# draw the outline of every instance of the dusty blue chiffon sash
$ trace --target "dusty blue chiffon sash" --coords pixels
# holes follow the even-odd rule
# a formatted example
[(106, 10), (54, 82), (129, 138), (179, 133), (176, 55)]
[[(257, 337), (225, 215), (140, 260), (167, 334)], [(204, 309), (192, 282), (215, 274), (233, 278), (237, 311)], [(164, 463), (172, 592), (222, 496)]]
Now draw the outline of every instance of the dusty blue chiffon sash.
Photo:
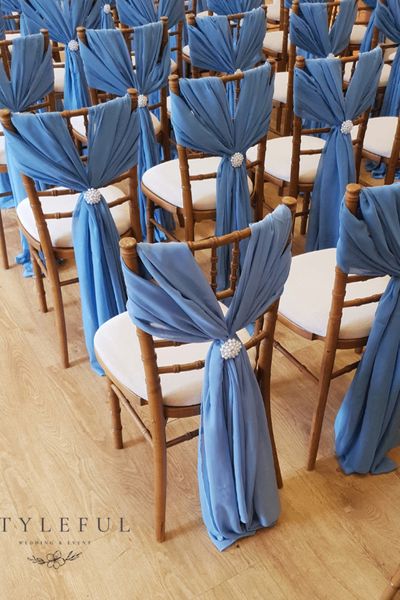
[(206, 4), (208, 9), (218, 15), (229, 15), (241, 13), (250, 11), (253, 9), (258, 8), (263, 4), (263, 0), (207, 0)]
[(101, 18), (102, 0), (20, 0), (23, 13), (27, 20), (38, 27), (47, 29), (51, 39), (65, 45), (65, 67), (64, 106), (67, 110), (90, 106), (90, 101), (78, 44), (76, 30), (79, 25), (88, 28), (99, 28), (101, 24)]
[[(379, 1), (376, 8), (375, 25), (378, 29), (381, 32), (396, 44), (400, 44), (400, 3), (396, 0), (386, 0), (385, 4)], [(398, 116), (400, 112), (400, 51), (398, 47), (392, 64), (390, 74), (385, 93), (381, 113), (381, 115), (390, 116)]]
[(66, 122), (59, 113), (26, 114), (13, 114), (12, 121), (17, 133), (6, 131), (7, 145), (17, 166), (22, 173), (51, 186), (61, 186), (81, 192), (73, 216), (73, 241), (80, 288), (83, 322), (86, 344), (93, 369), (102, 374), (94, 354), (93, 341), (94, 335), (100, 325), (117, 314), (124, 311), (126, 296), (119, 255), (119, 235), (107, 203), (97, 190), (137, 163), (139, 136), (138, 112), (131, 113), (131, 97), (127, 96), (90, 108), (88, 118), (88, 164), (83, 163), (70, 136)]
[[(228, 97), (223, 83), (219, 78), (211, 77), (196, 79), (181, 79), (180, 84), (181, 96), (171, 95), (172, 114), (171, 118), (177, 142), (183, 146), (207, 153), (221, 158), (217, 174), (216, 235), (222, 235), (248, 226), (253, 217), (250, 203), (245, 156), (248, 149), (259, 141), (268, 131), (272, 105), (273, 82), (270, 65), (267, 63), (261, 67), (244, 72), (239, 98), (234, 114), (231, 114)], [(218, 254), (218, 286), (220, 290), (226, 287), (229, 268), (229, 253), (227, 248), (220, 248)]]
[(262, 60), (262, 47), (265, 34), (265, 14), (263, 9), (259, 8), (245, 14), (242, 20), (239, 38), (232, 34), (226, 16), (219, 16), (197, 17), (196, 26), (188, 26), (188, 35), (191, 61), (194, 66), (203, 69), (210, 69), (218, 72), (233, 73), (238, 69), (245, 70), (253, 67)]
[(169, 28), (174, 28), (179, 22), (185, 19), (184, 0), (160, 0), (156, 7), (154, 0), (117, 0), (116, 3), (121, 22), (130, 26), (135, 27), (156, 22), (163, 16), (168, 17)]
[(236, 358), (222, 359), (221, 344), (232, 338), (237, 339), (237, 331), (253, 322), (281, 295), (290, 267), (290, 248), (286, 246), (291, 226), (290, 212), (285, 206), (280, 206), (262, 221), (252, 225), (252, 233), (238, 286), (229, 309), (225, 317), (207, 281), (186, 245), (182, 243), (156, 244), (138, 244), (138, 252), (144, 266), (157, 285), (134, 274), (124, 266), (124, 272), (128, 293), (128, 313), (138, 327), (155, 336), (181, 342), (212, 342), (206, 358), (202, 396), (201, 419), (199, 434), (198, 467), (199, 490), (203, 517), (211, 539), (219, 550), (223, 550), (241, 538), (252, 534), (259, 528), (274, 525), (279, 515), (280, 509), (270, 441), (264, 407), (258, 384), (246, 351), (242, 346)]
[(352, 383), (345, 397), (335, 422), (336, 450), (341, 466), (346, 473), (383, 473), (394, 469), (397, 465), (385, 454), (400, 443), (400, 183), (387, 186), (362, 189), (360, 197), (360, 213), (355, 217), (343, 204), (341, 210), (340, 238), (337, 249), (337, 263), (343, 271), (356, 274), (380, 276), (390, 275), (391, 279), (379, 303), (367, 345)]
[(330, 53), (336, 55), (342, 52), (348, 45), (357, 10), (357, 0), (342, 0), (340, 6), (338, 14), (331, 28), (329, 28), (328, 9), (326, 3), (314, 2), (302, 2), (299, 7), (300, 9), (299, 15), (292, 13), (290, 16), (290, 38), (291, 42), (304, 51), (305, 51), (316, 57), (326, 58)]
[[(6, 74), (2, 60), (0, 64), (0, 107), (9, 109), (14, 112), (22, 112), (35, 103), (40, 101), (52, 91), (54, 86), (54, 76), (52, 62), (51, 48), (44, 50), (44, 39), (41, 33), (29, 36), (15, 38), (13, 44), (10, 77)], [(6, 148), (7, 158), (7, 173), (3, 174), (1, 179), (2, 191), (12, 191), (12, 197), (6, 200), (5, 206), (15, 206), (26, 197), (26, 192), (17, 166)], [(28, 277), (33, 275), (28, 245), (25, 238), (21, 233), (21, 241), (22, 251), (16, 256), (16, 262), (23, 265), (23, 276)]]
[[(133, 48), (136, 60), (136, 69), (134, 69), (123, 35), (119, 30), (87, 30), (87, 45), (80, 43), (80, 51), (85, 70), (88, 85), (92, 88), (97, 89), (120, 96), (125, 95), (127, 88), (136, 88), (139, 94), (140, 105), (139, 114), (141, 135), (140, 142), (138, 172), (140, 182), (144, 172), (159, 163), (160, 154), (149, 109), (147, 105), (147, 100), (150, 95), (166, 86), (170, 69), (170, 51), (168, 45), (161, 51), (163, 31), (163, 26), (160, 21), (135, 28), (133, 39)], [(139, 183), (139, 205), (143, 239), (146, 239), (146, 200)], [(170, 215), (161, 209), (156, 211), (156, 219), (167, 229), (173, 229), (174, 224)]]
[(351, 81), (345, 95), (342, 86), (342, 66), (339, 59), (308, 59), (304, 70), (295, 68), (294, 91), (294, 113), (300, 117), (325, 123), (331, 127), (319, 164), (312, 194), (310, 217), (307, 238), (307, 250), (314, 250), (335, 247), (337, 242), (339, 230), (339, 208), (347, 184), (355, 180), (355, 168), (353, 148), (351, 137), (352, 121), (373, 105), (383, 63), (381, 49), (378, 47), (369, 52), (361, 54)]

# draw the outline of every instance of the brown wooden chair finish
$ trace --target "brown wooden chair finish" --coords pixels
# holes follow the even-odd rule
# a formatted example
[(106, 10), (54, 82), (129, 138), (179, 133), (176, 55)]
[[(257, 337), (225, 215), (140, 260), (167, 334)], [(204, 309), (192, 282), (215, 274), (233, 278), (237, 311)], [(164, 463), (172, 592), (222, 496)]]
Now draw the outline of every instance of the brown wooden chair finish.
[[(180, 343), (164, 340), (156, 340), (149, 334), (137, 328), (148, 394), (148, 401), (139, 398), (119, 382), (112, 373), (108, 371), (106, 365), (101, 364), (107, 375), (114, 445), (118, 450), (123, 448), (121, 413), (121, 404), (125, 407), (153, 449), (155, 502), (155, 529), (156, 539), (161, 542), (165, 539), (166, 490), (167, 482), (167, 449), (175, 445), (198, 436), (198, 428), (167, 441), (166, 426), (168, 419), (185, 418), (200, 415), (200, 404), (178, 407), (166, 406), (163, 402), (163, 396), (160, 380), (162, 374), (204, 369), (204, 360), (183, 364), (176, 364), (160, 367), (157, 363), (157, 348), (181, 345)], [(193, 253), (201, 252), (203, 261), (205, 250), (209, 258), (210, 270), (209, 280), (211, 288), (219, 300), (233, 296), (237, 285), (240, 256), (240, 241), (251, 236), (251, 229), (247, 228), (221, 237), (213, 237), (195, 242), (188, 242), (188, 246)], [(271, 422), (270, 382), (273, 343), (278, 303), (277, 301), (262, 315), (257, 319), (254, 332), (246, 345), (246, 349), (256, 348), (256, 362), (255, 371), (262, 395), (270, 432), (278, 487), (282, 487), (282, 481)], [(229, 288), (220, 292), (216, 292), (217, 256), (217, 247), (232, 245), (232, 256)], [(132, 272), (139, 273), (139, 261), (136, 247), (137, 241), (128, 237), (120, 241), (122, 259)], [(137, 407), (149, 404), (151, 428), (146, 426), (138, 412)], [(295, 207), (295, 199), (284, 197), (283, 201), (293, 212)]]
[[(69, 367), (69, 358), (65, 315), (62, 294), (62, 287), (79, 282), (77, 277), (61, 280), (58, 258), (74, 260), (74, 249), (70, 247), (58, 247), (53, 246), (48, 227), (47, 221), (54, 219), (72, 218), (73, 212), (66, 212), (44, 213), (40, 198), (50, 197), (59, 197), (72, 194), (78, 194), (79, 190), (65, 189), (48, 189), (44, 191), (38, 190), (33, 179), (22, 173), (22, 177), (38, 232), (39, 239), (34, 238), (20, 223), (21, 230), (28, 241), (31, 255), (40, 310), (44, 313), (48, 311), (43, 277), (47, 279), (50, 287), (54, 305), (55, 318), (60, 350), (61, 363), (64, 368)], [(110, 208), (129, 202), (131, 226), (123, 235), (134, 235), (141, 239), (140, 221), (137, 197), (137, 166), (107, 183), (107, 187), (124, 181), (128, 182), (129, 188), (128, 195), (122, 192), (119, 198), (107, 204)], [(84, 116), (86, 128), (88, 124), (88, 107), (78, 110), (61, 112), (60, 114), (67, 122), (70, 135), (74, 140), (74, 134), (71, 123), (71, 118), (78, 116)], [(10, 131), (15, 131), (11, 121), (11, 112), (4, 108), (0, 113), (0, 120), (4, 128)], [(129, 90), (131, 97), (133, 112), (137, 107), (137, 95), (136, 90)], [(87, 155), (81, 155), (82, 162), (87, 160)], [(44, 262), (40, 256), (44, 256)]]
[[(10, 50), (13, 44), (13, 40), (4, 40), (0, 42), (0, 58), (3, 64), (7, 77), (11, 78), (11, 71), (12, 53)], [(34, 112), (40, 109), (49, 110), (55, 110), (55, 95), (53, 90), (43, 101), (27, 108), (25, 112)], [(2, 219), (1, 210), (0, 211), (0, 248), (2, 265), (4, 269), (8, 269), (9, 265), (5, 235)], [(44, 38), (44, 50), (47, 50), (49, 43), (49, 35), (47, 30), (42, 29), (40, 31)], [(8, 169), (7, 164), (0, 164), (0, 173), (7, 173)], [(0, 198), (8, 197), (12, 191), (8, 191), (0, 193)], [(0, 132), (0, 136), (4, 136), (4, 132)]]
[[(352, 283), (374, 279), (373, 277), (353, 275), (344, 272), (336, 265), (333, 291), (326, 336), (317, 335), (310, 331), (303, 329), (282, 315), (278, 313), (278, 320), (297, 334), (311, 341), (320, 340), (324, 342), (324, 347), (319, 376), (317, 377), (302, 363), (283, 346), (279, 342), (275, 342), (275, 346), (305, 374), (311, 377), (318, 386), (318, 399), (312, 422), (307, 466), (308, 470), (314, 470), (317, 455), (327, 400), (331, 381), (336, 378), (357, 368), (360, 359), (339, 369), (334, 370), (336, 352), (340, 349), (355, 349), (359, 351), (366, 345), (368, 337), (352, 339), (340, 339), (340, 329), (343, 310), (350, 307), (355, 307), (379, 302), (381, 294), (376, 294), (351, 300), (345, 300), (346, 286)], [(357, 212), (361, 187), (359, 184), (349, 184), (346, 191), (345, 202), (347, 207), (353, 214)]]
[[(168, 200), (155, 194), (142, 183), (142, 190), (147, 200), (147, 237), (150, 242), (154, 241), (154, 226), (163, 231), (169, 240), (176, 240), (175, 236), (165, 229), (155, 221), (154, 214), (155, 207), (160, 207), (177, 216), (179, 222), (185, 229), (185, 241), (191, 241), (195, 240), (195, 224), (203, 220), (216, 220), (216, 210), (197, 210), (193, 207), (191, 189), (191, 182), (208, 179), (216, 179), (217, 173), (203, 173), (196, 175), (190, 174), (190, 158), (202, 158), (208, 155), (194, 151), (179, 144), (176, 144), (180, 168), (183, 203), (183, 208), (170, 204)], [(263, 173), (267, 131), (264, 137), (259, 140), (258, 145), (257, 160), (247, 163), (248, 172), (255, 172), (253, 192), (251, 198), (254, 208), (256, 221), (261, 219), (263, 214), (263, 202), (264, 196)], [(240, 80), (244, 78), (242, 72), (231, 75), (220, 76), (221, 80), (225, 85), (229, 82), (236, 82), (237, 95), (240, 93)], [(170, 75), (169, 80), (171, 94), (180, 95), (179, 78), (175, 75)], [(274, 69), (270, 71), (272, 78)]]

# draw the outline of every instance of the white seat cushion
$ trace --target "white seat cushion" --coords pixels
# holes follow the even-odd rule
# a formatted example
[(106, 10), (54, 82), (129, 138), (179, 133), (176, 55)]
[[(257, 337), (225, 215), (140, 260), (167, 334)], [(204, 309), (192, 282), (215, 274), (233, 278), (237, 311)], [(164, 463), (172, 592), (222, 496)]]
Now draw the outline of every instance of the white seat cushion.
[(279, 23), (280, 19), (280, 1), (278, 0), (274, 0), (272, 3), (267, 5), (267, 14), (268, 20), (273, 21)]
[[(393, 144), (398, 121), (398, 118), (393, 116), (388, 116), (384, 117), (376, 117), (368, 119), (367, 129), (365, 134), (363, 148), (367, 151), (382, 157), (389, 158), (391, 154)], [(353, 139), (357, 138), (358, 126), (353, 128), (351, 134)]]
[[(327, 327), (334, 283), (336, 260), (336, 248), (306, 253), (293, 257), (290, 272), (279, 305), (279, 314), (288, 319), (296, 325), (305, 330), (320, 336), (325, 336)], [(377, 302), (357, 307), (344, 308), (340, 330), (340, 338), (344, 339), (361, 338), (369, 335), (372, 323), (377, 307)], [(390, 277), (381, 277), (362, 282), (347, 285), (346, 300), (365, 297), (384, 292)]]
[[(71, 118), (71, 123), (74, 130), (82, 137), (86, 138), (86, 131), (84, 123), (84, 119), (83, 115), (79, 115), (81, 116), (76, 116)], [(157, 136), (161, 130), (161, 123), (154, 114), (150, 111), (151, 118), (155, 133)]]
[[(73, 247), (72, 236), (72, 218), (65, 218), (61, 219), (50, 219), (46, 221), (52, 242), (54, 247), (65, 248), (69, 248)], [(44, 197), (40, 198), (44, 213), (65, 212), (69, 212), (74, 210), (79, 194), (66, 195), (51, 197)], [(16, 209), (19, 220), (25, 229), (34, 239), (39, 240), (39, 235), (28, 197), (18, 204)], [(130, 228), (129, 202), (126, 202), (118, 206), (111, 208), (111, 212), (119, 233), (121, 235), (127, 232)], [(122, 194), (121, 190), (114, 186), (110, 186), (99, 189), (108, 203), (120, 198)]]
[(283, 31), (279, 30), (267, 30), (263, 43), (263, 50), (270, 50), (276, 53), (281, 53), (283, 46)]
[[(280, 180), (290, 182), (292, 150), (292, 135), (287, 137), (275, 138), (267, 141), (266, 155), (265, 160), (265, 172)], [(315, 179), (320, 158), (320, 153), (313, 155), (304, 155), (300, 157), (299, 183), (312, 183)], [(315, 149), (322, 150), (326, 142), (318, 137), (310, 136), (301, 136), (301, 149)], [(255, 161), (257, 157), (257, 147), (252, 147), (247, 154), (247, 158), (251, 161)]]
[(18, 32), (7, 32), (5, 35), (5, 39), (8, 41), (12, 40), (21, 36), (21, 34), (18, 30)]
[(189, 58), (190, 56), (190, 50), (189, 45), (185, 45), (184, 47), (183, 45), (182, 51), (183, 55), (184, 55)]
[[(139, 342), (135, 326), (130, 319), (129, 314), (125, 312), (109, 320), (99, 328), (95, 335), (94, 344), (96, 356), (108, 371), (124, 386), (139, 397), (147, 400), (147, 391)], [(204, 373), (202, 369), (172, 374), (165, 374), (160, 376), (164, 404), (170, 406), (188, 406), (200, 404)], [(156, 352), (159, 366), (175, 364), (182, 364), (205, 359), (210, 343), (194, 343), (175, 347), (157, 348)], [(247, 331), (241, 330), (238, 335), (242, 342), (246, 342), (249, 338)], [(255, 365), (255, 352), (253, 348), (248, 353), (253, 366)], [(226, 313), (226, 308), (221, 305), (222, 310)]]
[(65, 67), (61, 67), (57, 68), (58, 67), (54, 68), (54, 91), (57, 93), (64, 93), (64, 89)]
[(273, 100), (286, 104), (287, 100), (288, 81), (289, 73), (287, 72), (278, 72), (275, 74), (274, 87)]
[[(5, 139), (4, 135), (1, 135), (0, 138), (0, 163), (1, 165), (5, 165), (7, 164), (5, 148)], [(2, 130), (2, 126), (0, 129)]]
[(362, 24), (355, 24), (352, 29), (352, 31), (350, 37), (350, 44), (354, 44), (356, 45), (361, 44), (362, 41), (366, 31), (366, 26)]
[[(391, 70), (391, 66), (387, 64), (384, 64), (381, 73), (379, 81), (378, 87), (384, 87), (387, 85), (390, 75)], [(344, 78), (344, 82), (348, 83), (352, 76), (353, 63), (345, 63)]]
[[(152, 192), (177, 207), (183, 208), (183, 202), (179, 164), (179, 160), (176, 159), (162, 163), (153, 167), (144, 173), (142, 179), (142, 183)], [(199, 181), (191, 181), (191, 187), (193, 207), (198, 210), (211, 210), (215, 209), (216, 203), (216, 178)], [(220, 157), (208, 157), (204, 158), (189, 159), (189, 173), (195, 175), (199, 174), (212, 173), (217, 172), (220, 161)], [(252, 182), (248, 179), (250, 193), (252, 190)]]

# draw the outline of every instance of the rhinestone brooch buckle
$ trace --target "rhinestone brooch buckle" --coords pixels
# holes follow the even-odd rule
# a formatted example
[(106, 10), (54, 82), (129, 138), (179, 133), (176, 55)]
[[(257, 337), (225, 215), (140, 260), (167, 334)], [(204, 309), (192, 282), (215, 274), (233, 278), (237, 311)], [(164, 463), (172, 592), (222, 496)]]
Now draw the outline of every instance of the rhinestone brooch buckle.
[(87, 204), (93, 205), (99, 203), (101, 199), (101, 192), (97, 189), (93, 188), (89, 188), (84, 194), (84, 198)]
[(221, 345), (220, 350), (221, 355), (224, 360), (232, 359), (238, 356), (242, 347), (242, 343), (238, 339), (232, 338), (226, 341)]

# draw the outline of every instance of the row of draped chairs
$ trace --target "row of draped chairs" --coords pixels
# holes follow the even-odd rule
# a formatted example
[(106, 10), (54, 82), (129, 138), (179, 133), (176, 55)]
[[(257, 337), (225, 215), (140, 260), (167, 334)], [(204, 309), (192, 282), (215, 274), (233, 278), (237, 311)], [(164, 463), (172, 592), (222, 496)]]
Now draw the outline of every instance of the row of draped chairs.
[[(126, 407), (154, 449), (156, 536), (161, 541), (165, 536), (166, 449), (199, 434), (199, 490), (204, 521), (215, 545), (221, 550), (259, 528), (274, 525), (280, 513), (278, 490), (282, 482), (271, 423), (270, 388), (272, 352), (274, 346), (317, 382), (318, 396), (311, 432), (308, 469), (314, 468), (331, 379), (357, 368), (356, 374), (343, 402), (335, 423), (336, 452), (345, 473), (387, 472), (395, 466), (385, 454), (398, 443), (399, 422), (397, 374), (399, 275), (400, 186), (394, 182), (399, 156), (399, 106), (394, 115), (381, 112), (398, 90), (396, 31), (384, 30), (382, 12), (395, 30), (395, 2), (380, 2), (375, 8), (372, 49), (354, 53), (350, 41), (357, 12), (356, 2), (294, 3), (290, 10), (284, 7), (276, 31), (289, 27), (288, 65), (273, 61), (266, 48), (268, 8), (237, 1), (234, 14), (220, 3), (191, 7), (183, 28), (184, 3), (116, 1), (116, 7), (96, 1), (21, 0), (11, 13), (24, 34), (8, 31), (0, 45), (0, 119), (3, 127), (1, 164), (4, 205), (15, 203), (22, 243), (21, 262), (34, 273), (41, 311), (48, 311), (44, 281), (50, 284), (63, 367), (70, 365), (62, 287), (79, 282), (86, 345), (93, 370), (107, 376), (115, 447), (122, 448), (121, 404)], [(325, 342), (319, 378), (273, 338), (277, 319), (306, 339)], [(200, 429), (167, 441), (166, 420), (201, 413)], [(368, 188), (359, 185), (363, 157), (379, 163), (386, 185)], [(265, 182), (276, 185), (283, 199), (281, 206), (265, 217)], [(306, 253), (290, 258), (293, 222), (300, 217), (300, 236), (306, 235)], [(365, 349), (361, 359), (335, 371), (337, 349)], [(203, 239), (196, 234), (202, 221), (215, 221), (215, 237)], [(76, 262), (77, 277), (62, 279), (64, 260)], [(276, 99), (278, 79), (287, 79), (285, 103)], [(140, 416), (140, 405), (149, 405), (152, 427), (148, 429)], [(200, 267), (197, 255), (209, 259), (208, 278)], [(8, 264), (4, 231), (0, 228), (4, 267)], [(391, 71), (382, 97), (382, 73), (387, 64)], [(274, 104), (277, 127), (267, 141)], [(395, 47), (396, 55), (389, 66), (385, 54)], [(181, 77), (180, 54), (190, 77)], [(63, 87), (55, 88), (59, 70), (63, 71)], [(101, 13), (112, 18), (101, 28)]]

